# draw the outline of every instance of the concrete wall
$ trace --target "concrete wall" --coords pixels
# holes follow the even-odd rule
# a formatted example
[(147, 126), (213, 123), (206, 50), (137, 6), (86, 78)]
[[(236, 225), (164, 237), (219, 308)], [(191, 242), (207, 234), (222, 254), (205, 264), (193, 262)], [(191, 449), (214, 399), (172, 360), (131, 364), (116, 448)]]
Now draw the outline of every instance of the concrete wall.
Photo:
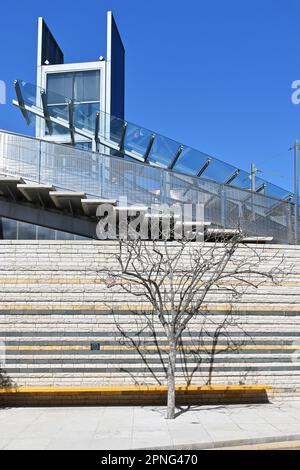
[[(118, 268), (114, 258), (118, 248), (115, 242), (69, 241), (48, 242), (35, 241), (0, 241), (0, 340), (5, 343), (6, 363), (2, 376), (21, 387), (82, 387), (139, 385), (155, 385), (153, 378), (135, 351), (119, 344), (114, 315), (133, 328), (137, 312), (141, 307), (135, 297), (125, 297), (121, 287), (109, 291), (97, 273), (98, 269)], [(209, 320), (202, 338), (203, 353), (201, 366), (193, 376), (192, 385), (212, 385), (229, 384), (244, 385), (267, 384), (275, 389), (269, 395), (275, 398), (300, 396), (300, 246), (259, 246), (270, 258), (270, 263), (274, 263), (274, 254), (279, 260), (283, 252), (289, 271), (280, 284), (275, 286), (270, 283), (249, 291), (243, 298), (238, 311), (234, 312), (236, 325), (230, 325), (230, 335), (237, 347), (228, 348), (225, 334), (222, 330), (216, 345), (216, 353), (213, 358), (203, 350), (211, 351), (215, 330), (228, 313), (228, 303), (220, 291), (213, 291), (209, 298)], [(164, 383), (162, 367), (154, 351), (149, 348), (148, 360), (154, 372)], [(196, 338), (203, 322), (201, 318), (193, 323), (191, 330)], [(178, 384), (185, 384), (184, 378), (178, 368)], [(191, 356), (188, 360), (189, 373), (195, 367)], [(91, 343), (100, 343), (100, 350), (91, 350)], [(191, 345), (191, 338), (187, 337), (186, 343)], [(160, 343), (165, 343), (162, 335)], [(114, 316), (110, 311), (113, 305)]]

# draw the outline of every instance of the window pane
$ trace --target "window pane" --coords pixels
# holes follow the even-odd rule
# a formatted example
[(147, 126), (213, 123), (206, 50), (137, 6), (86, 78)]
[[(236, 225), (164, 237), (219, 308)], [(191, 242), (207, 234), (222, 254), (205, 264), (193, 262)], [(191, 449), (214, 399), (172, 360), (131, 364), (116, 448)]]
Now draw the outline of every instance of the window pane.
[[(66, 98), (72, 99), (75, 102), (74, 107), (74, 121), (75, 127), (90, 130), (94, 132), (96, 112), (100, 110), (100, 70), (93, 71), (73, 72), (48, 74), (47, 79), (47, 95), (48, 111), (51, 117), (60, 118), (68, 122), (69, 116), (69, 110), (66, 102)], [(69, 130), (55, 124), (53, 127), (53, 135), (68, 135)], [(49, 134), (48, 129), (44, 133)]]
[(4, 234), (0, 233), (0, 240), (2, 235), (4, 240), (13, 240), (17, 239), (22, 240), (55, 240), (53, 239), (62, 240), (87, 239), (86, 237), (82, 237), (48, 228), (18, 221), (4, 218), (0, 218), (0, 225), (2, 222), (2, 230)]
[(76, 143), (75, 144), (75, 148), (82, 150), (88, 151), (92, 151), (92, 142), (78, 142)]
[(69, 233), (58, 231), (56, 233), (56, 239), (59, 240), (74, 240), (74, 235)]
[(64, 98), (74, 99), (76, 101), (100, 101), (100, 70), (94, 71), (72, 72), (48, 74), (47, 77), (48, 104), (55, 104), (64, 102)]
[(50, 229), (45, 227), (37, 226), (37, 239), (40, 240), (54, 240), (55, 238), (55, 230)]
[(2, 219), (3, 239), (13, 240), (17, 239), (17, 221), (9, 219), (3, 218)]
[(77, 128), (90, 130), (90, 131), (94, 132), (95, 128), (96, 116), (97, 111), (99, 111), (99, 104), (93, 103), (85, 103), (83, 104), (75, 104), (74, 107), (75, 117), (74, 121)]
[(48, 104), (56, 104), (65, 102), (64, 98), (69, 98), (70, 100), (73, 96), (73, 73), (59, 73), (55, 74), (47, 74), (47, 90)]
[(18, 222), (18, 239), (21, 240), (35, 240), (36, 238), (36, 226), (22, 222)]
[(86, 71), (84, 72), (76, 72), (74, 75), (74, 95), (73, 97), (76, 102), (95, 101), (100, 101), (100, 71)]
[[(68, 107), (66, 104), (56, 105), (50, 104), (52, 105), (48, 105), (48, 111), (50, 116), (56, 118), (60, 118), (66, 121), (68, 121), (69, 117), (69, 112)], [(57, 124), (52, 124), (52, 134), (55, 135), (63, 135), (70, 134), (69, 129), (66, 128)], [(47, 126), (45, 126), (45, 134), (49, 136), (49, 131)]]

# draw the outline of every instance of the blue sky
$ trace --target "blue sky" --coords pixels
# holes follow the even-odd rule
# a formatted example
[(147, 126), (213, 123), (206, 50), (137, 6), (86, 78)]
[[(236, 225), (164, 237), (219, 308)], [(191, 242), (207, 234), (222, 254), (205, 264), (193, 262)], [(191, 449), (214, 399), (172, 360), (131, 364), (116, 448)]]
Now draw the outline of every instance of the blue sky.
[(35, 0), (13, 1), (2, 0), (0, 10), (0, 79), (8, 84), (8, 104), (0, 106), (0, 128), (22, 132), (28, 132), (17, 109), (10, 104), (13, 94), (12, 82), (16, 77), (35, 82), (37, 18), (43, 15), (65, 53), (66, 62), (97, 60), (99, 56), (106, 54), (106, 10), (113, 10), (126, 48), (126, 118), (247, 170), (253, 161), (262, 171), (265, 178), (283, 187), (292, 188), (293, 158), (288, 149), (296, 138), (300, 139), (300, 105), (296, 106), (291, 103), (291, 83), (300, 78), (299, 42), (300, 38), (300, 3), (296, 0), (205, 0), (148, 0), (86, 0), (82, 2), (67, 0), (44, 2)]

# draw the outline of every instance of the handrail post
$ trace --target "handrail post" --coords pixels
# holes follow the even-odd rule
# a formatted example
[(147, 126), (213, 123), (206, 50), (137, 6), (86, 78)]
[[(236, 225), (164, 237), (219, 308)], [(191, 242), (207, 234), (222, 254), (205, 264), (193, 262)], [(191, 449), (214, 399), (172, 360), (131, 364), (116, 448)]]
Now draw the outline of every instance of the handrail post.
[(287, 240), (289, 244), (293, 243), (292, 217), (293, 217), (292, 210), (292, 204), (289, 202), (287, 202), (286, 205), (286, 215), (287, 233)]
[(41, 163), (42, 147), (42, 141), (39, 141), (39, 152), (38, 169), (38, 181), (40, 185), (41, 182)]
[(221, 225), (225, 228), (226, 228), (227, 222), (227, 210), (226, 191), (226, 187), (223, 185), (221, 185), (220, 190), (220, 195), (221, 213)]

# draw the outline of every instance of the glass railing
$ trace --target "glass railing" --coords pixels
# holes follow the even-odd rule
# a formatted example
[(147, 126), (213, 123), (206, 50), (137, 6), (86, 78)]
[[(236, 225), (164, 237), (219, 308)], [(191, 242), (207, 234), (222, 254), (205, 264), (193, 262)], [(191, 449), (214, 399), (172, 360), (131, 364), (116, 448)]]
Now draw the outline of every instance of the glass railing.
[[(59, 95), (49, 90), (45, 93), (34, 85), (18, 79), (17, 83), (24, 105), (32, 112), (39, 110), (41, 114), (49, 115), (51, 125), (47, 125), (47, 120), (42, 124), (45, 128), (44, 135), (68, 135), (70, 132), (68, 128), (70, 121), (70, 110), (75, 133), (90, 139), (94, 139), (98, 116), (99, 131), (98, 135), (101, 143), (111, 149), (112, 154), (117, 155), (121, 154), (130, 159), (135, 158), (153, 165), (171, 169), (176, 172), (218, 182), (242, 189), (251, 190), (250, 174), (207, 154), (187, 146), (150, 130), (99, 111), (96, 104), (91, 104), (72, 102), (70, 98)], [(285, 199), (292, 195), (290, 191), (275, 185), (261, 178), (256, 177), (256, 189), (266, 195), (280, 199)], [(34, 118), (30, 117), (31, 123), (35, 124)]]

